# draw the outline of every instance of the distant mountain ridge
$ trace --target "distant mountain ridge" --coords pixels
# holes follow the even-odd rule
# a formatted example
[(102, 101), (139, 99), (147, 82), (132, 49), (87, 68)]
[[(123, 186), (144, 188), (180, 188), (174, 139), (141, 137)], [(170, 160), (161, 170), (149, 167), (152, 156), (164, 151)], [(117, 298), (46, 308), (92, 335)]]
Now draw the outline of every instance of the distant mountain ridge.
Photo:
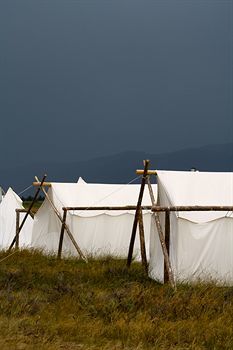
[(108, 156), (96, 158), (91, 160), (68, 163), (62, 163), (46, 162), (30, 163), (26, 166), (19, 166), (12, 169), (5, 169), (1, 165), (0, 182), (1, 186), (6, 190), (11, 185), (18, 193), (33, 182), (35, 174), (41, 177), (45, 173), (49, 174), (46, 180), (60, 182), (76, 182), (80, 175), (88, 182), (113, 183), (127, 183), (136, 177), (135, 170), (142, 167), (142, 163), (143, 159), (151, 159), (150, 167), (153, 169), (176, 170), (189, 170), (193, 167), (201, 171), (233, 171), (233, 143), (227, 143), (229, 144), (209, 145), (203, 147), (186, 149), (178, 151), (160, 154), (153, 154), (137, 151), (130, 151)]

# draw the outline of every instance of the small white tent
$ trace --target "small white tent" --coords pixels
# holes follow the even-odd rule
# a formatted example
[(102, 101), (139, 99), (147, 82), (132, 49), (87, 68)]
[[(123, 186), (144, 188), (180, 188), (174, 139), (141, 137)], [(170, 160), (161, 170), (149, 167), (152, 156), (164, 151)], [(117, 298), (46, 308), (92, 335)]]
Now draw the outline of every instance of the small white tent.
[(81, 177), (80, 176), (77, 182), (77, 183), (82, 184), (86, 184), (86, 181)]
[[(7, 192), (3, 198), (0, 204), (0, 249), (7, 249), (10, 245), (14, 238), (16, 233), (16, 209), (24, 209), (22, 201), (18, 195), (10, 187)], [(20, 233), (19, 238), (19, 246), (21, 247), (25, 246), (25, 247), (30, 245), (31, 241), (32, 234), (33, 220), (30, 215), (29, 215)], [(20, 217), (20, 224), (26, 214), (21, 212)]]
[[(79, 211), (68, 211), (67, 218), (67, 223), (77, 243), (85, 254), (96, 256), (111, 254), (115, 256), (126, 257), (128, 252), (129, 245), (134, 217), (135, 211), (118, 211), (88, 210)], [(78, 181), (78, 183), (52, 183), (47, 194), (59, 212), (62, 217), (63, 214), (62, 207), (79, 207), (120, 206), (136, 205), (141, 185), (90, 184), (83, 181)], [(46, 199), (35, 216), (32, 240), (32, 247), (41, 248), (48, 252), (57, 253), (61, 228), (61, 224), (47, 199)], [(149, 244), (150, 221), (151, 217), (150, 211), (143, 211), (143, 215), (146, 247), (148, 252)], [(68, 255), (78, 255), (72, 244), (65, 232), (63, 244), (63, 254)], [(148, 189), (146, 188), (142, 205), (151, 205)], [(135, 245), (134, 256), (137, 256), (139, 252), (139, 239), (137, 234)], [(157, 186), (153, 185), (155, 195), (157, 198)]]
[(3, 196), (3, 191), (1, 187), (0, 188), (0, 204), (2, 202)]
[[(171, 212), (170, 247), (170, 257), (172, 266), (176, 280), (183, 281), (188, 281), (200, 279), (203, 280), (213, 279), (220, 282), (233, 284), (233, 217), (232, 212), (214, 211), (193, 211), (189, 212)], [(168, 171), (158, 171), (158, 205), (163, 206), (233, 206), (233, 173), (182, 172)], [(151, 227), (150, 254), (150, 260), (149, 273), (151, 277), (163, 283), (163, 275), (164, 263), (162, 251), (154, 223)], [(162, 226), (164, 223), (164, 213), (160, 215)]]

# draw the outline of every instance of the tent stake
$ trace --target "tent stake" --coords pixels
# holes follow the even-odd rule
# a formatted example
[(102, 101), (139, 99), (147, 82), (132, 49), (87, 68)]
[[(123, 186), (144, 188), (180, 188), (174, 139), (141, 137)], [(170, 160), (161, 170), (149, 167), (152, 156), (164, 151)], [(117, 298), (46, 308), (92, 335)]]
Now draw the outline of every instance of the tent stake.
[[(176, 288), (175, 280), (174, 277), (170, 261), (167, 249), (166, 244), (163, 233), (161, 225), (159, 218), (159, 216), (157, 212), (155, 212), (152, 214), (153, 220), (154, 218), (155, 223), (158, 233), (161, 245), (162, 250), (163, 252), (165, 265), (168, 272), (169, 280), (170, 283), (173, 288)], [(147, 177), (147, 182), (149, 190), (150, 196), (151, 196), (152, 206), (155, 206), (155, 200), (152, 187), (150, 181), (149, 177)]]
[(136, 209), (134, 220), (131, 237), (128, 254), (127, 262), (127, 266), (130, 267), (132, 260), (133, 251), (135, 240), (137, 227), (139, 216), (139, 212), (141, 208), (142, 200), (146, 182), (146, 176), (149, 165), (149, 160), (145, 160), (144, 166), (144, 170), (142, 178), (141, 185), (140, 189), (139, 196)]
[[(67, 224), (65, 223), (64, 222), (64, 226), (67, 233), (70, 239), (73, 244), (79, 255), (83, 260), (87, 262), (87, 258), (85, 256), (82, 252), (80, 248), (74, 238), (73, 235), (70, 230)], [(42, 190), (44, 194), (54, 211), (58, 218), (61, 222), (63, 225), (63, 220), (60, 214), (55, 206), (49, 197), (47, 193), (44, 188), (45, 187), (41, 187)], [(37, 177), (35, 177), (36, 181), (39, 181)]]
[(17, 233), (14, 238), (9, 248), (9, 252), (12, 249), (17, 240), (22, 229), (27, 218), (30, 213), (33, 206), (37, 198), (42, 187), (46, 177), (48, 176), (45, 174), (41, 182), (40, 181), (40, 186), (38, 188), (30, 205), (22, 222), (19, 228)]
[(65, 209), (63, 209), (63, 217), (61, 229), (59, 244), (58, 250), (58, 254), (57, 258), (60, 259), (61, 259), (62, 248), (64, 235), (66, 220), (67, 214), (67, 210)]

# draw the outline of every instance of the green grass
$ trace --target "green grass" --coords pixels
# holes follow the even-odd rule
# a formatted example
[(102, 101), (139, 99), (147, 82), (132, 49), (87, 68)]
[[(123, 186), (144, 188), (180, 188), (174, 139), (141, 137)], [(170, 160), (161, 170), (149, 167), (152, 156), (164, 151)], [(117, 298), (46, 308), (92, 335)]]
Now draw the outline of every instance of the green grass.
[(133, 349), (233, 349), (233, 288), (228, 287), (218, 287), (213, 284), (179, 285), (175, 293), (168, 285), (160, 285), (148, 278), (144, 273), (140, 264), (134, 263), (130, 269), (125, 268), (125, 261), (108, 258), (96, 261), (92, 260), (87, 264), (75, 259), (57, 261), (55, 257), (47, 257), (35, 251), (29, 252), (25, 250), (14, 254), (6, 260), (1, 261), (8, 253), (0, 253), (0, 349), (84, 349), (102, 349), (106, 350)]

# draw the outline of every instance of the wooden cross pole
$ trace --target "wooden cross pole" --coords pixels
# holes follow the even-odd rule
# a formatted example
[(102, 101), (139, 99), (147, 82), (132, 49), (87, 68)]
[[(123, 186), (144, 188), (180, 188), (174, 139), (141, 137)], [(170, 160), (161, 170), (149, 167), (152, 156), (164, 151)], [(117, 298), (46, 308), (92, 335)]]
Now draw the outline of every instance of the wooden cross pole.
[(45, 174), (41, 182), (40, 181), (40, 186), (38, 188), (30, 205), (22, 222), (18, 229), (14, 238), (9, 248), (9, 251), (13, 248), (14, 244), (18, 241), (19, 237), (19, 235), (24, 225), (27, 218), (30, 213), (33, 206), (37, 198), (45, 180), (47, 176), (46, 174)]
[[(61, 216), (59, 212), (51, 200), (44, 188), (45, 187), (41, 187), (42, 190), (44, 194), (54, 211), (56, 215), (64, 227), (72, 243), (77, 251), (79, 255), (83, 260), (87, 262), (87, 259), (78, 245), (75, 239), (68, 226)], [(37, 177), (35, 177), (35, 178), (37, 182), (39, 181)]]
[(141, 184), (138, 200), (135, 214), (132, 231), (131, 237), (128, 254), (127, 262), (127, 266), (130, 267), (132, 261), (133, 251), (135, 241), (137, 226), (141, 209), (141, 206), (144, 192), (146, 181), (147, 173), (149, 165), (149, 160), (145, 160), (144, 165), (144, 169)]

